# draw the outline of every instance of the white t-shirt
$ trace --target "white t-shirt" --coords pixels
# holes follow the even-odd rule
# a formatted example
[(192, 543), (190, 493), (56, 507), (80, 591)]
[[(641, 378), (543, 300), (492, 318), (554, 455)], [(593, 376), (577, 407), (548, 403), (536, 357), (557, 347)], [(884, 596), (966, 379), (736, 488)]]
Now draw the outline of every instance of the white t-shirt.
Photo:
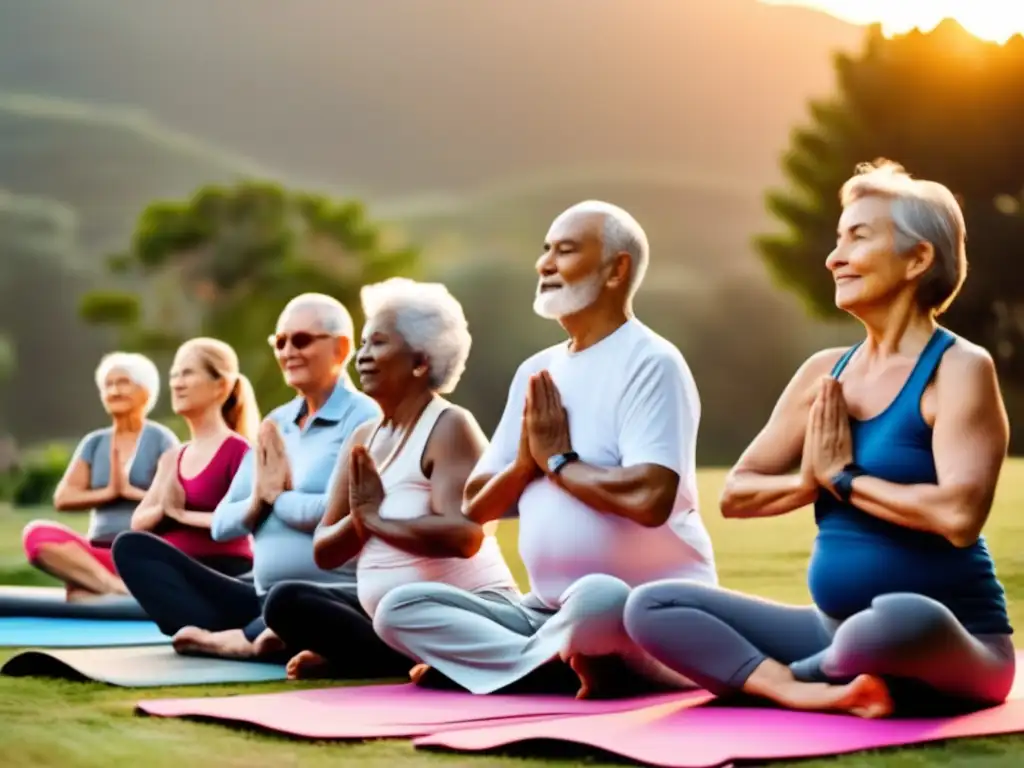
[(698, 512), (695, 452), (701, 406), (696, 385), (684, 358), (674, 345), (633, 318), (603, 340), (579, 353), (570, 352), (566, 342), (546, 349), (525, 361), (515, 373), (504, 413), (488, 447), (472, 475), (495, 474), (515, 461), (529, 376), (547, 368), (557, 387), (567, 413), (572, 447), (586, 464), (603, 467), (623, 467), (652, 463), (669, 468), (681, 476), (676, 499), (669, 521), (658, 528), (645, 527), (618, 515), (596, 512), (545, 477), (532, 481), (519, 500), (519, 551), (529, 576), (533, 593), (551, 608), (559, 607), (564, 590), (584, 575), (602, 573), (618, 577), (632, 586), (664, 578), (686, 578), (717, 584), (712, 544)]

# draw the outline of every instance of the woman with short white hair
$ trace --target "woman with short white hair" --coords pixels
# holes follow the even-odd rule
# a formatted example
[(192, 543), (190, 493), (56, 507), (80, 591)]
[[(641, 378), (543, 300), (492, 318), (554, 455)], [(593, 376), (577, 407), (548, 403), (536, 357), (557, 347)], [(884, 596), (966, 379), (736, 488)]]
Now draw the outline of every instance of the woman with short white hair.
[(95, 379), (103, 407), (112, 419), (112, 426), (92, 431), (81, 440), (54, 494), (54, 507), (61, 512), (90, 512), (89, 532), (83, 537), (67, 526), (48, 520), (30, 522), (23, 531), (24, 550), (31, 564), (65, 582), (69, 602), (105, 594), (129, 594), (116, 572), (111, 553), (112, 542), (120, 532), (130, 530), (132, 514), (152, 483), (162, 454), (181, 443), (170, 429), (147, 418), (158, 400), (160, 389), (160, 377), (157, 368), (149, 358), (137, 353), (115, 352), (105, 356), (96, 368)]
[(988, 352), (941, 327), (937, 319), (956, 297), (966, 275), (965, 224), (953, 192), (937, 182), (914, 179), (894, 162), (867, 163), (843, 186), (836, 247), (824, 262), (835, 282), (835, 303), (862, 323), (867, 338), (850, 349), (828, 349), (811, 357), (793, 377), (767, 424), (730, 472), (721, 503), (726, 518), (772, 517), (814, 504), (818, 530), (807, 577), (813, 606), (787, 606), (723, 589), (681, 581), (656, 582), (634, 590), (625, 607), (625, 624), (631, 638), (661, 662), (720, 696), (742, 692), (794, 709), (845, 712), (864, 717), (982, 708), (1004, 701), (1015, 678), (1015, 656), (1004, 591), (982, 533), (1007, 451), (1008, 425), (994, 364)]
[(413, 582), (442, 582), (481, 594), (518, 597), (518, 589), (491, 530), (485, 530), (461, 513), (464, 485), (487, 442), (472, 414), (441, 397), (454, 390), (464, 370), (472, 342), (460, 303), (443, 286), (396, 278), (364, 288), (361, 295), (366, 322), (356, 360), (363, 391), (379, 404), (383, 416), (357, 429), (339, 455), (339, 468), (325, 514), (314, 540), (316, 562), (323, 569), (333, 569), (358, 556), (357, 590), (350, 592), (291, 581), (273, 587), (264, 608), (264, 620), (289, 648), (302, 650), (287, 664), (290, 678), (318, 675), (339, 678), (385, 677), (408, 673), (413, 662), (387, 646), (374, 631), (372, 619), (382, 598), (396, 586)]

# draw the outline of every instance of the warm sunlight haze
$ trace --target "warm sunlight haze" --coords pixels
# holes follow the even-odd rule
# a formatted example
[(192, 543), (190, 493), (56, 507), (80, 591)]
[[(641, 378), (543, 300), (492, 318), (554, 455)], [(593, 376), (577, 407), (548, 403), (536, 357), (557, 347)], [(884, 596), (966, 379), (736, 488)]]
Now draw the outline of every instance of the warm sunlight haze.
[(916, 27), (928, 32), (944, 18), (953, 18), (976, 37), (1001, 43), (1018, 33), (1024, 34), (1024, 3), (1007, 0), (761, 0), (767, 5), (797, 5), (816, 8), (854, 24), (881, 23), (885, 34), (889, 35), (903, 33)]

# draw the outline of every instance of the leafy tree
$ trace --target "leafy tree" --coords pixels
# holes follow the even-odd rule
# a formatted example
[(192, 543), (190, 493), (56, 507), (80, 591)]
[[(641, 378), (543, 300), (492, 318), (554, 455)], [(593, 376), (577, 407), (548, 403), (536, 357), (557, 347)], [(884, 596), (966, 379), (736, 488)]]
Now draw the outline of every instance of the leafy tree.
[(139, 217), (129, 250), (108, 259), (109, 271), (131, 284), (123, 290), (91, 292), (82, 299), (81, 314), (90, 323), (112, 325), (120, 330), (124, 347), (144, 350), (164, 360), (183, 340), (199, 334), (219, 338), (234, 346), (264, 410), (290, 397), (265, 341), (285, 303), (299, 293), (313, 291), (333, 295), (347, 306), (360, 326), (358, 292), (361, 286), (397, 274), (410, 274), (418, 264), (417, 251), (388, 244), (383, 229), (370, 221), (362, 205), (355, 201), (335, 201), (321, 195), (292, 191), (267, 182), (242, 182), (233, 187), (210, 186), (200, 189), (190, 200), (153, 202)]
[(945, 21), (929, 33), (913, 32), (887, 40), (877, 26), (869, 30), (863, 50), (857, 56), (836, 55), (837, 91), (833, 97), (810, 102), (810, 123), (795, 130), (781, 163), (790, 188), (767, 193), (768, 210), (787, 227), (784, 233), (758, 237), (755, 244), (779, 283), (799, 295), (813, 314), (829, 319), (843, 315), (833, 304), (834, 287), (823, 261), (834, 246), (836, 223), (840, 214), (838, 189), (859, 162), (885, 157), (901, 162), (914, 176), (942, 181), (960, 197), (968, 225), (970, 274), (963, 291), (942, 321), (954, 330), (986, 346), (995, 354), (1005, 382), (1017, 386), (1024, 384), (1024, 271), (1014, 268), (1010, 259), (1024, 247), (1024, 220), (1020, 212), (1024, 182), (1024, 148), (1019, 127), (1024, 117), (1024, 38), (1016, 36), (1003, 46), (977, 40), (952, 21)]

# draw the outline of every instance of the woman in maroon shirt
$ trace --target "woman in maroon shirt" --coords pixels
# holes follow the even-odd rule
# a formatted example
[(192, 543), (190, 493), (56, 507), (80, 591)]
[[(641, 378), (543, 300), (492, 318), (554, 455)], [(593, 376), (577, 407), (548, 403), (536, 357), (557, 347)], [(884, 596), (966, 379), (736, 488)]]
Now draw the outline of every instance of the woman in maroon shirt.
[(191, 440), (162, 456), (152, 486), (132, 516), (132, 531), (121, 536), (157, 535), (198, 561), (227, 575), (236, 576), (250, 571), (252, 564), (251, 540), (247, 537), (218, 543), (209, 536), (212, 513), (227, 491), (259, 427), (259, 412), (251, 385), (240, 372), (237, 355), (227, 343), (212, 338), (195, 338), (182, 345), (175, 356), (170, 376), (172, 407), (188, 424)]

